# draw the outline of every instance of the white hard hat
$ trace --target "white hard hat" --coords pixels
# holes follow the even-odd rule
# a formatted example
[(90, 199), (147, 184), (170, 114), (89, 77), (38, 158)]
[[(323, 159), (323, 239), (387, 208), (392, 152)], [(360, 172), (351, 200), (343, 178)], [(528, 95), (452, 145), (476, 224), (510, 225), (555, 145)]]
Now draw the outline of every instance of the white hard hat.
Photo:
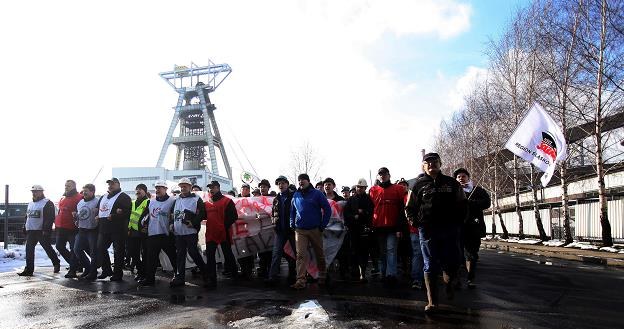
[(166, 181), (162, 180), (157, 181), (154, 185), (156, 187), (161, 187), (168, 188)]
[(31, 187), (31, 191), (44, 191), (44, 188), (40, 185), (36, 185), (38, 184), (34, 185)]
[(179, 180), (178, 185), (185, 184), (193, 185), (190, 180), (189, 178), (184, 177)]

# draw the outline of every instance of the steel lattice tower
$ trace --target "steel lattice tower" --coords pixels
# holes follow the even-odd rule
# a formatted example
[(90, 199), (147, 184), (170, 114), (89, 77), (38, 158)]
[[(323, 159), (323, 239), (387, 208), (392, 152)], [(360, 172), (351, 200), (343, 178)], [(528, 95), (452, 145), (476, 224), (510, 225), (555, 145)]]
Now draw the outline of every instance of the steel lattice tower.
[[(173, 71), (163, 72), (159, 74), (179, 95), (172, 120), (156, 166), (162, 167), (168, 148), (172, 144), (177, 146), (175, 165), (175, 170), (179, 170), (183, 155), (182, 170), (206, 170), (206, 159), (210, 160), (210, 170), (212, 174), (219, 175), (218, 162), (215, 148), (218, 148), (226, 171), (227, 178), (232, 179), (231, 169), (214, 114), (215, 105), (210, 102), (209, 94), (215, 91), (218, 87), (231, 72), (231, 67), (227, 64), (215, 64), (209, 60), (209, 65), (199, 67), (193, 63), (189, 66), (175, 66)], [(174, 132), (179, 125), (179, 135), (174, 138)]]

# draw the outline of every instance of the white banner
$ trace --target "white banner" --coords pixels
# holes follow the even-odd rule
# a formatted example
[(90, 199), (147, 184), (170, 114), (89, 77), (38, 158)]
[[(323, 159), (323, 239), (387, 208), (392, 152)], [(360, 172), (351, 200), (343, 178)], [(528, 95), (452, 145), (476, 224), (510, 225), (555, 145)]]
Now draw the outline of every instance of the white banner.
[(545, 174), (540, 178), (542, 186), (546, 186), (554, 173), (556, 162), (565, 160), (566, 156), (566, 144), (564, 136), (560, 128), (556, 123), (539, 104), (535, 103), (524, 118), (506, 143), (505, 147), (513, 153), (540, 169)]

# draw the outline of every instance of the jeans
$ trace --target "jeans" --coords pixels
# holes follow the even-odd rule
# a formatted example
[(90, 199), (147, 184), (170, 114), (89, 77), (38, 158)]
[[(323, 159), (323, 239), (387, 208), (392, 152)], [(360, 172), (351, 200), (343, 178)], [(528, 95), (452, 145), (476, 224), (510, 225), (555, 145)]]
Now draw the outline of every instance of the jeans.
[(43, 231), (39, 230), (31, 230), (27, 231), (26, 242), (26, 264), (25, 271), (30, 272), (34, 272), (34, 266), (35, 248), (37, 243), (40, 243), (47, 255), (51, 260), (53, 265), (57, 265), (61, 263), (56, 253), (51, 246), (49, 232), (44, 236)]
[(89, 273), (93, 270), (97, 268), (96, 257), (97, 251), (97, 247), (98, 233), (97, 229), (79, 229), (79, 231), (75, 238), (75, 242), (73, 248), (76, 258), (80, 260), (81, 265), (84, 266), (84, 273)]
[[(57, 235), (56, 240), (56, 249), (65, 260), (70, 266), (70, 271), (76, 271), (78, 267), (78, 259), (74, 252), (75, 238), (78, 230), (71, 230), (63, 228), (57, 228), (56, 231)], [(67, 250), (66, 246), (69, 241), (70, 249), (71, 250)]]
[(420, 242), (420, 238), (419, 233), (410, 233), (412, 252), (411, 280), (416, 280), (422, 282), (424, 278), (423, 267), (424, 267), (423, 258)]
[(206, 243), (206, 270), (208, 278), (215, 283), (217, 279), (216, 268), (216, 258), (215, 254), (219, 245), (221, 248), (221, 250), (224, 256), (224, 266), (226, 271), (235, 274), (237, 271), (236, 261), (231, 248), (231, 242), (228, 241), (224, 241), (218, 244), (216, 242), (208, 241)]
[(439, 274), (441, 270), (449, 274), (454, 275), (457, 271), (459, 267), (459, 240), (457, 228), (440, 228), (434, 229), (419, 227), (420, 241), (424, 264), (423, 272), (430, 273)]
[(295, 235), (291, 232), (286, 233), (280, 232), (276, 232), (274, 240), (271, 263), (268, 278), (273, 280), (279, 274), (280, 270), (281, 258), (284, 257), (288, 261), (289, 267), (289, 276), (294, 274), (294, 260), (286, 256), (284, 252), (284, 246), (288, 241), (293, 251), (293, 256), (297, 257)]
[(177, 270), (175, 276), (176, 279), (181, 280), (185, 280), (186, 262), (187, 251), (188, 254), (203, 274), (205, 271), (206, 265), (199, 251), (198, 244), (198, 238), (197, 234), (189, 234), (187, 235), (179, 235), (175, 236), (176, 254), (176, 260)]
[(397, 255), (398, 239), (395, 232), (386, 233), (378, 232), (377, 234), (380, 253), (380, 268), (382, 275), (387, 276), (396, 277), (397, 273)]

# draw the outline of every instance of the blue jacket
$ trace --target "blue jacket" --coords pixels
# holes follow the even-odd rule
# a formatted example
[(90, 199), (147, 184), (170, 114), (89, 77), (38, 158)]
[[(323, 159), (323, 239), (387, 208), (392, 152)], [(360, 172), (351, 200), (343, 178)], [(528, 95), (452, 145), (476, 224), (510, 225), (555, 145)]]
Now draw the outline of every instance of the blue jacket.
[(328, 225), (332, 211), (328, 201), (323, 193), (315, 189), (311, 185), (306, 189), (298, 189), (294, 194), (290, 211), (290, 224), (292, 228), (307, 229), (311, 229), (318, 228), (323, 229)]

